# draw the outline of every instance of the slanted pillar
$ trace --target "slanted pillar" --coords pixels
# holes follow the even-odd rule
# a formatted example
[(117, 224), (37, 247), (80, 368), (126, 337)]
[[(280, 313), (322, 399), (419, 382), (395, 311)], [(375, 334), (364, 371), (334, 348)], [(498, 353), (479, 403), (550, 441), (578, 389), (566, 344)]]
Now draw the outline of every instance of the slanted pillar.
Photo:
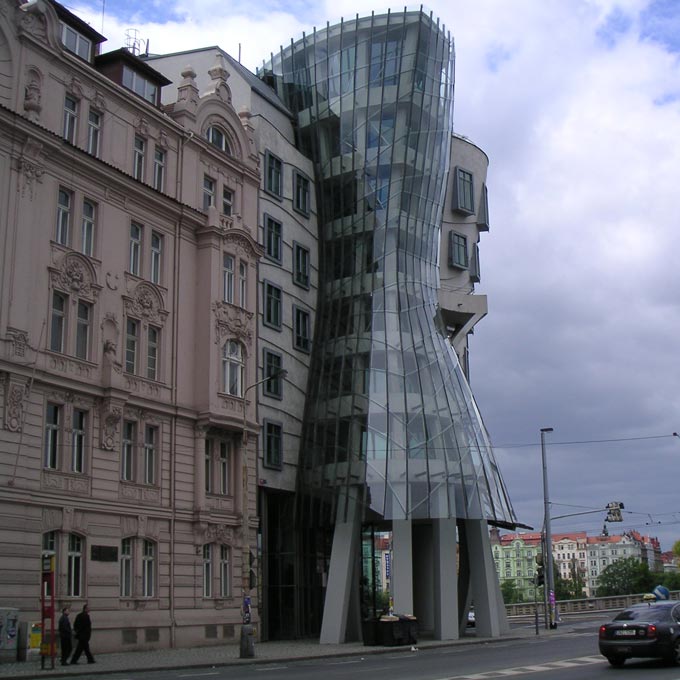
[(349, 500), (347, 507), (347, 513), (343, 520), (335, 523), (329, 570), (328, 585), (326, 592), (320, 638), (320, 644), (340, 644), (346, 642), (347, 627), (351, 600), (355, 577), (355, 570), (359, 548), (360, 536), (359, 515), (356, 502)]
[(433, 557), (434, 579), (434, 639), (445, 640), (459, 639), (457, 576), (456, 541), (456, 519), (439, 519), (433, 521)]
[(475, 611), (476, 625), (476, 632), (479, 637), (498, 637), (503, 633), (509, 632), (509, 626), (506, 613), (501, 594), (490, 543), (488, 525), (485, 520), (465, 520), (465, 532), (469, 554), (471, 588)]
[(392, 524), (392, 569), (391, 592), (393, 597), (395, 614), (412, 614), (414, 610), (413, 603), (412, 525), (411, 520), (394, 520)]

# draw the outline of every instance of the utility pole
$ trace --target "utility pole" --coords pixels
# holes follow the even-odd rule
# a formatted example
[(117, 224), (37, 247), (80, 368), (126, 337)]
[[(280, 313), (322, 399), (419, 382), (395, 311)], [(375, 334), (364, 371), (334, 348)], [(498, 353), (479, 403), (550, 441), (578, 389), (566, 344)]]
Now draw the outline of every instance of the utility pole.
[(554, 582), (550, 512), (550, 507), (547, 468), (546, 459), (545, 434), (553, 432), (553, 428), (540, 428), (543, 478), (544, 502), (544, 520), (546, 553), (545, 568), (547, 572), (546, 577), (546, 581), (548, 593), (549, 619), (549, 627), (552, 629), (557, 627), (555, 619), (555, 601)]

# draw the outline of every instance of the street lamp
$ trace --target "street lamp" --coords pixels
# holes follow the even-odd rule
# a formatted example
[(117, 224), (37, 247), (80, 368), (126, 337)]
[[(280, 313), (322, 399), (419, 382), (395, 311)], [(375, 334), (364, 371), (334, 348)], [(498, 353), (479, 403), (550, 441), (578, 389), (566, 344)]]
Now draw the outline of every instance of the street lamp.
[(548, 592), (548, 602), (550, 614), (549, 621), (549, 628), (557, 628), (554, 612), (555, 604), (553, 563), (552, 550), (552, 543), (548, 481), (546, 460), (545, 435), (554, 431), (553, 428), (540, 428), (543, 480), (544, 502), (544, 522), (546, 554), (545, 567), (547, 572), (546, 577), (546, 581)]
[(250, 554), (248, 496), (248, 458), (247, 445), (248, 441), (247, 422), (247, 405), (246, 396), (249, 391), (270, 380), (279, 378), (285, 379), (288, 373), (285, 369), (276, 369), (264, 378), (249, 385), (243, 390), (242, 457), (242, 537), (243, 545), (242, 568), (242, 585), (243, 595), (242, 616), (244, 624), (250, 624), (250, 599), (249, 595), (250, 589)]

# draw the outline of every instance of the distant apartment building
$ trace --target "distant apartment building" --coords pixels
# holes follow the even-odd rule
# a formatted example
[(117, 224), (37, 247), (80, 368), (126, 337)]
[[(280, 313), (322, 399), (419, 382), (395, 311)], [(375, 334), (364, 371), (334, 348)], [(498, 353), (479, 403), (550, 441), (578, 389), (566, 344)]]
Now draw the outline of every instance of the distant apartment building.
[[(560, 579), (566, 580), (583, 579), (585, 597), (593, 597), (597, 595), (598, 578), (604, 569), (618, 560), (631, 557), (647, 564), (652, 572), (663, 570), (658, 539), (642, 535), (635, 531), (629, 531), (619, 535), (587, 536), (586, 532), (575, 532), (552, 534), (553, 565)], [(501, 583), (507, 580), (513, 581), (525, 601), (531, 601), (534, 596), (536, 557), (542, 553), (541, 534), (528, 532), (502, 534), (492, 529), (491, 538), (494, 560)]]

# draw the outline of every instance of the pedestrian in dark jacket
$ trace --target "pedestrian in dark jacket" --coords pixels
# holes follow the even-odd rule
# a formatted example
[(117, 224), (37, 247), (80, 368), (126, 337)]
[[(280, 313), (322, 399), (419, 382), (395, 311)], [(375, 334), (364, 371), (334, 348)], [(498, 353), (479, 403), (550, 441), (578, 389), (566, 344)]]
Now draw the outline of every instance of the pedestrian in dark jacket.
[(85, 604), (82, 611), (76, 616), (73, 627), (77, 643), (75, 651), (71, 660), (71, 665), (76, 664), (82, 653), (84, 652), (87, 658), (87, 662), (91, 664), (96, 662), (90, 651), (89, 644), (91, 636), (91, 622), (89, 614), (89, 606)]
[(61, 658), (61, 665), (68, 665), (68, 657), (70, 656), (72, 649), (72, 630), (71, 623), (69, 618), (70, 608), (67, 606), (62, 608), (62, 614), (58, 623), (58, 629), (60, 638)]

